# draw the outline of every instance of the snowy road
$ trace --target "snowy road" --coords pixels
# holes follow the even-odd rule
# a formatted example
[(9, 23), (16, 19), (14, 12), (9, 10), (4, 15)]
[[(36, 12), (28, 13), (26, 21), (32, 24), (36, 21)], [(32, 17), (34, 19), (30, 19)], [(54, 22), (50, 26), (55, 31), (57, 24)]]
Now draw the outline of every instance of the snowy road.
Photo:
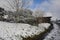
[(54, 29), (46, 36), (44, 40), (60, 40), (60, 24), (53, 23)]

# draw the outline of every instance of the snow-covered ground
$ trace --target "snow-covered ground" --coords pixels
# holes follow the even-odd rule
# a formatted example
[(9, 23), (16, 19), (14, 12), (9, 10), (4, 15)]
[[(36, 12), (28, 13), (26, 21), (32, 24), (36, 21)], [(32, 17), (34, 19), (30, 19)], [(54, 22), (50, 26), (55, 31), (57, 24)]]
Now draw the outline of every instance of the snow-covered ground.
[(0, 40), (4, 40), (2, 39), (7, 40), (23, 40), (22, 36), (23, 37), (25, 38), (29, 37), (33, 37), (35, 35), (39, 35), (40, 33), (45, 31), (46, 28), (47, 30), (50, 25), (49, 23), (43, 23), (39, 24), (38, 28), (37, 26), (33, 26), (28, 24), (18, 23), (14, 23), (2, 22), (0, 20)]
[(54, 27), (53, 25), (54, 28), (45, 38), (44, 40), (60, 40), (60, 24), (53, 23)]

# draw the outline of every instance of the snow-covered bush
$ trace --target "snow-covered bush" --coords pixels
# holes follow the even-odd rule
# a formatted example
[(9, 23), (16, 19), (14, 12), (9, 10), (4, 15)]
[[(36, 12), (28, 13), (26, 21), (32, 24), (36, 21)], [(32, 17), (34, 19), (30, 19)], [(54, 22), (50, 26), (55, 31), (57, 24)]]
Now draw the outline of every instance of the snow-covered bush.
[(16, 13), (15, 11), (14, 14), (17, 15), (27, 17), (31, 16), (32, 15), (32, 11), (28, 9), (21, 9)]
[(15, 12), (7, 11), (6, 12), (4, 16), (3, 15), (4, 19), (7, 19), (5, 21), (11, 22), (12, 21), (18, 23), (22, 22), (25, 23), (26, 23), (26, 19), (27, 21), (30, 17), (31, 20), (33, 16), (32, 15), (32, 11), (28, 9), (20, 9), (16, 14), (16, 10)]
[(25, 19), (29, 17), (32, 18), (33, 16), (32, 15), (32, 11), (27, 9), (21, 9), (17, 12), (19, 13), (13, 12), (15, 13), (14, 17), (15, 15), (16, 22), (20, 22), (23, 21), (23, 23)]

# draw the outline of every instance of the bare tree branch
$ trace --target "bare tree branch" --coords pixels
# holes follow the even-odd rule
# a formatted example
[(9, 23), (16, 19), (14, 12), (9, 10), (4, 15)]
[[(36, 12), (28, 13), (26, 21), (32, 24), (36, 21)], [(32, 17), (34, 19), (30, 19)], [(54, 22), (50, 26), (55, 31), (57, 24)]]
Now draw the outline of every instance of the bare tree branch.
[(13, 7), (10, 1), (11, 0), (5, 0), (8, 2), (12, 9), (14, 9), (14, 5)]
[(15, 9), (17, 11), (21, 8), (29, 8), (30, 4), (31, 4), (32, 0), (4, 0), (8, 3), (9, 7), (5, 6), (8, 8), (12, 7), (11, 8), (11, 9)]

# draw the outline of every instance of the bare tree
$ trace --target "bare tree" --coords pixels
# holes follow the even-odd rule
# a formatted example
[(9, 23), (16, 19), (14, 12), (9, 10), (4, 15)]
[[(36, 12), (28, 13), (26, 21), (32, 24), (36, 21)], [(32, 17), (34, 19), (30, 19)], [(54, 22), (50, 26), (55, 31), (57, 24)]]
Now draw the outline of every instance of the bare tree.
[[(29, 14), (33, 13), (28, 9), (28, 11), (27, 8), (29, 8), (31, 5), (33, 1), (34, 0), (5, 0), (5, 1), (7, 4), (8, 5), (4, 4), (4, 7), (8, 8), (10, 10), (14, 12), (10, 13), (8, 10), (7, 14), (9, 14), (7, 19), (9, 20), (13, 19), (14, 22), (16, 22), (20, 21), (20, 16), (22, 15), (24, 17), (28, 15), (29, 17), (30, 15)], [(30, 11), (30, 12), (29, 13), (29, 11)]]
[(5, 0), (8, 4), (10, 6), (8, 6), (4, 4), (5, 7), (10, 9), (13, 10), (17, 11), (21, 9), (19, 8), (29, 8), (30, 5), (31, 7), (31, 5), (33, 1), (34, 0)]
[(41, 9), (37, 9), (33, 12), (33, 16), (36, 17), (43, 17), (44, 15), (44, 11), (39, 10)]

